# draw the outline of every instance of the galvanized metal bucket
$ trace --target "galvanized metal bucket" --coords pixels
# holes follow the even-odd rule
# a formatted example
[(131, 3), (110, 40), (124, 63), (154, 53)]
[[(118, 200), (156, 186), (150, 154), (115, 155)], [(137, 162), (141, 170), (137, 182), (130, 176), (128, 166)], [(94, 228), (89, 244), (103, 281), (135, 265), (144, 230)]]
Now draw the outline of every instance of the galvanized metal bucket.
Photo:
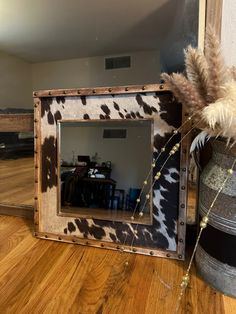
[[(203, 230), (199, 245), (196, 254), (196, 263), (198, 272), (203, 278), (207, 282), (213, 287), (225, 294), (236, 298), (236, 174), (234, 172), (225, 185), (216, 202), (210, 214), (207, 228)], [(204, 169), (200, 177), (199, 202), (199, 213), (201, 217), (205, 215), (209, 208), (215, 196), (228, 174), (227, 170), (231, 167), (236, 157), (236, 145), (232, 148), (226, 147), (225, 141), (219, 140), (212, 141), (213, 154), (211, 160)]]

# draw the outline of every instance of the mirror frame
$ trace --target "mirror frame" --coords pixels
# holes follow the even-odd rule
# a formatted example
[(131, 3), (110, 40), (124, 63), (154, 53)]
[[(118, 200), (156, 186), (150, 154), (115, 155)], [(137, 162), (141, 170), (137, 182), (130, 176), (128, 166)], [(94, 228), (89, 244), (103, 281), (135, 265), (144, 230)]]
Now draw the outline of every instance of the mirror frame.
[[(58, 182), (57, 171), (57, 147), (58, 143), (57, 132), (57, 121), (67, 119), (85, 119), (85, 108), (91, 120), (99, 118), (99, 114), (103, 113), (100, 107), (102, 99), (112, 99), (110, 109), (117, 97), (130, 97), (126, 104), (128, 113), (134, 110), (142, 110), (136, 99), (137, 94), (144, 98), (144, 105), (147, 96), (161, 108), (158, 115), (156, 109), (152, 107), (153, 112), (146, 116), (150, 118), (164, 114), (165, 118), (161, 119), (173, 130), (173, 125), (177, 124), (178, 128), (187, 117), (182, 111), (182, 107), (175, 99), (166, 85), (162, 84), (153, 84), (142, 86), (132, 86), (88, 88), (59, 90), (49, 90), (34, 92), (35, 121), (35, 193), (35, 236), (39, 238), (120, 250), (121, 246), (124, 251), (171, 258), (184, 259), (185, 249), (186, 215), (188, 160), (189, 137), (185, 136), (181, 144), (180, 153), (172, 157), (179, 169), (179, 177), (176, 193), (178, 200), (175, 206), (177, 220), (174, 226), (176, 249), (172, 250), (159, 246), (158, 240), (154, 241), (149, 239), (149, 243), (132, 245), (128, 244), (123, 245), (119, 238), (107, 240), (107, 235), (103, 237), (91, 234), (90, 224), (93, 224), (94, 228), (99, 228), (98, 232), (110, 229), (111, 225), (116, 234), (121, 233), (123, 237), (130, 229), (134, 230), (134, 224), (92, 219), (65, 217), (58, 216), (57, 211), (58, 207), (57, 186)], [(164, 130), (162, 141), (157, 137), (157, 145), (165, 145), (163, 138), (167, 137)], [(182, 135), (188, 131), (189, 123), (186, 123), (181, 131)], [(145, 232), (146, 225), (139, 225), (140, 231)], [(179, 112), (179, 118), (173, 118), (176, 112)], [(172, 124), (168, 124), (165, 120), (172, 119)], [(79, 231), (84, 227), (89, 229), (84, 232)], [(129, 228), (124, 233), (121, 227)], [(106, 119), (116, 119), (112, 115)], [(167, 131), (169, 137), (173, 131)], [(133, 110), (134, 103), (136, 107)]]

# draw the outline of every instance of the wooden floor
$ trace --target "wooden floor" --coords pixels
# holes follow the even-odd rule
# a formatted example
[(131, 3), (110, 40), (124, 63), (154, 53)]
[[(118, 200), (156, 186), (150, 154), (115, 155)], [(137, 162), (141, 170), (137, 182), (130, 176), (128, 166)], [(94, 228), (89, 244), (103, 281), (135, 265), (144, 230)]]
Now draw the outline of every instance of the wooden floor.
[[(174, 313), (180, 279), (186, 266), (184, 262), (146, 256), (118, 252), (50, 241), (33, 238), (31, 234), (32, 228), (31, 222), (20, 218), (4, 216), (0, 216), (0, 313), (44, 313), (109, 314), (157, 314)], [(193, 269), (190, 286), (184, 297), (179, 313), (220, 314), (236, 314), (236, 300), (226, 297), (215, 291), (198, 278)], [(128, 267), (124, 263), (128, 261)]]
[[(69, 206), (67, 207), (62, 207), (61, 211), (63, 215), (71, 217), (77, 217), (92, 218), (90, 219), (96, 218), (105, 220), (116, 221), (126, 221), (132, 223), (150, 225), (152, 224), (151, 214), (149, 213), (144, 213), (141, 220), (141, 222), (138, 213), (138, 212), (133, 215), (133, 211), (118, 210), (114, 209), (114, 210), (99, 208), (82, 208)], [(135, 220), (131, 220), (131, 216), (133, 216)]]
[(12, 159), (8, 159), (0, 160), (0, 203), (32, 205), (34, 204), (34, 161), (33, 157), (24, 157), (26, 158)]

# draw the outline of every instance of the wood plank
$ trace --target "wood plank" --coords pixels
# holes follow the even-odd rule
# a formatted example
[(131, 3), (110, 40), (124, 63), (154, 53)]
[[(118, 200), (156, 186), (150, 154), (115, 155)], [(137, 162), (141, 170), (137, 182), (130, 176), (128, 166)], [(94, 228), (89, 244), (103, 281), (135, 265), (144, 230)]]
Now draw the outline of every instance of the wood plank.
[(34, 192), (34, 157), (26, 157), (28, 158), (8, 159), (0, 160), (0, 214), (17, 216), (20, 217), (24, 217), (28, 219), (33, 219)]
[[(188, 259), (184, 262), (139, 255), (135, 255), (107, 250), (42, 240), (32, 238), (30, 231), (32, 227), (29, 222), (20, 218), (0, 216), (0, 234), (10, 228), (7, 236), (10, 240), (7, 245), (5, 236), (0, 237), (0, 313), (57, 313), (69, 313), (128, 314), (132, 313), (139, 314), (165, 314), (174, 313), (179, 291), (179, 284), (187, 265)], [(190, 285), (183, 298), (179, 313), (184, 314), (188, 313), (195, 314), (235, 314), (236, 300), (224, 296), (207, 285), (196, 274), (194, 266), (191, 272)], [(1, 224), (5, 225), (1, 231)], [(128, 266), (124, 265), (128, 260)]]
[(0, 114), (0, 132), (29, 132), (33, 131), (34, 119), (34, 115), (32, 114)]
[(225, 314), (229, 313), (232, 314), (230, 313), (235, 313), (236, 311), (236, 299), (224, 295), (223, 298), (225, 313)]
[[(16, 224), (17, 228), (17, 230), (16, 230), (9, 235), (8, 236), (3, 243), (3, 240), (0, 245), (0, 260), (6, 256), (9, 253), (22, 241), (28, 236), (29, 227), (24, 223), (21, 227), (19, 224)], [(2, 232), (1, 231), (0, 234), (0, 238), (2, 234)]]
[[(56, 261), (61, 257), (60, 244), (54, 245), (50, 242), (46, 247), (43, 243), (43, 248), (41, 251), (37, 250), (34, 255), (32, 261), (27, 259), (25, 265), (22, 263), (16, 266), (15, 271), (11, 276), (3, 276), (0, 281), (0, 288), (4, 286), (5, 292), (4, 296), (1, 299), (1, 307), (7, 307), (9, 312), (10, 311), (17, 313), (21, 312), (22, 306), (26, 305), (30, 297), (33, 295), (34, 291), (39, 285)], [(23, 280), (19, 280), (19, 275), (20, 277)], [(34, 309), (29, 312), (33, 313)], [(15, 280), (16, 284), (12, 284)]]

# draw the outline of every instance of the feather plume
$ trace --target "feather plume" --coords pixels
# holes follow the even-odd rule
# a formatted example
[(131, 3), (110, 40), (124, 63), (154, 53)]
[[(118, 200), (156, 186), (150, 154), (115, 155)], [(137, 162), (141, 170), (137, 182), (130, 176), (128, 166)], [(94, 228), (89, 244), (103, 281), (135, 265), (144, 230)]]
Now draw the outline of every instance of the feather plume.
[(209, 103), (208, 90), (208, 68), (205, 56), (203, 54), (201, 51), (190, 46), (189, 45), (185, 51), (184, 50), (185, 56), (185, 64), (187, 76), (189, 80), (195, 87), (198, 92), (198, 93), (202, 98), (205, 103)]
[(164, 73), (163, 72), (162, 76), (161, 76), (170, 87), (173, 93), (178, 100), (185, 106), (187, 111), (192, 113), (196, 113), (204, 108), (204, 104), (202, 100), (194, 86), (189, 82), (183, 74), (175, 73), (171, 75)]
[(225, 92), (226, 94), (224, 98), (219, 99), (214, 103), (210, 104), (209, 106), (205, 107), (202, 113), (204, 119), (211, 129), (215, 131), (219, 130), (219, 135), (226, 137), (230, 139), (236, 140), (236, 81), (232, 81), (225, 84)]
[(222, 97), (224, 97), (225, 93), (224, 89), (222, 89), (222, 85), (226, 82), (226, 73), (227, 73), (222, 54), (219, 41), (212, 27), (208, 27), (206, 33), (206, 37), (205, 54), (208, 65), (209, 73), (208, 72), (209, 82), (208, 89), (209, 99), (211, 103)]
[(189, 46), (185, 51), (185, 62), (187, 78), (182, 74), (173, 73), (172, 75), (162, 74), (162, 78), (166, 81), (176, 98), (184, 105), (187, 112), (194, 115), (194, 123), (204, 131), (195, 139), (191, 147), (191, 151), (200, 146), (210, 137), (217, 137), (222, 136), (227, 137), (228, 143), (236, 143), (236, 68), (227, 69), (224, 63), (220, 47), (220, 43), (215, 34), (212, 27), (208, 27), (206, 34), (206, 39), (205, 56), (198, 50)]
[(236, 81), (236, 67), (234, 66), (233, 65), (230, 69), (230, 73), (233, 80)]
[(208, 133), (208, 132), (204, 130), (200, 132), (194, 139), (191, 145), (190, 149), (190, 153), (191, 153), (196, 149), (201, 149), (204, 145), (211, 137)]

